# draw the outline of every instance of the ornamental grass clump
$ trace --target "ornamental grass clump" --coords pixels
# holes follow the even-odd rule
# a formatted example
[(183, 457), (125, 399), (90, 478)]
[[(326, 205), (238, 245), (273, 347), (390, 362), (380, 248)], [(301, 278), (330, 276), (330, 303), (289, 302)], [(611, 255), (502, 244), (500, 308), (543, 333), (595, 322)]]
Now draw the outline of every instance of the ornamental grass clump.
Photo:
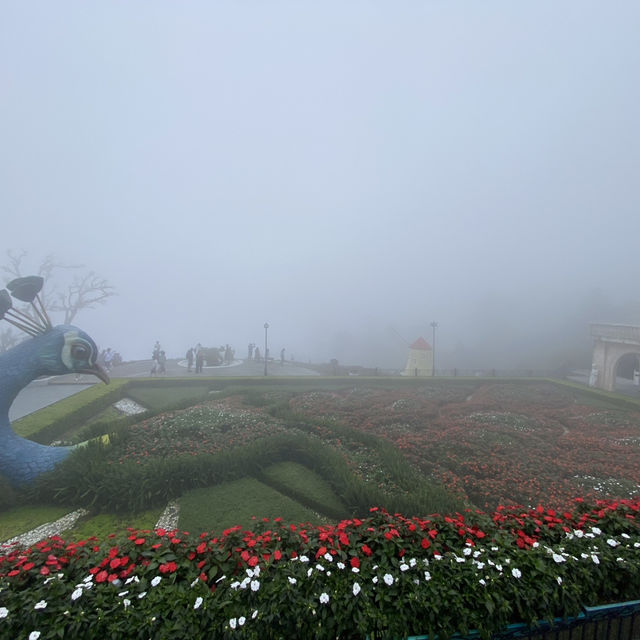
[(68, 542), (56, 536), (26, 549), (6, 547), (0, 559), (0, 638), (36, 637), (191, 638), (394, 637), (426, 633), (444, 638), (475, 629), (485, 639), (509, 623), (520, 622), (535, 626), (538, 621), (577, 615), (583, 606), (640, 598), (640, 501), (580, 503), (574, 511), (559, 513), (542, 507), (532, 510), (502, 509), (491, 515), (477, 512), (409, 518), (374, 508), (368, 517), (322, 526), (287, 524), (278, 519), (259, 521), (253, 532), (235, 528), (193, 536), (181, 531), (129, 531), (127, 535)]

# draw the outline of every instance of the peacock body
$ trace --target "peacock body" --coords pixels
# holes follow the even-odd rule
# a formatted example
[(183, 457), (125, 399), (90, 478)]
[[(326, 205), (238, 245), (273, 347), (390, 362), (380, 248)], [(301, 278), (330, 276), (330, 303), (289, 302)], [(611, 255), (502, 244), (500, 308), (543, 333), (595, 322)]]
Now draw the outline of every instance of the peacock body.
[[(5, 319), (14, 319), (12, 323), (28, 333), (31, 337), (0, 355), (0, 471), (13, 485), (18, 486), (32, 482), (39, 475), (52, 469), (69, 455), (73, 447), (58, 447), (42, 445), (19, 436), (14, 432), (9, 419), (9, 410), (18, 393), (32, 381), (39, 377), (74, 373), (93, 374), (108, 384), (109, 379), (106, 373), (97, 363), (98, 350), (94, 341), (83, 331), (70, 325), (51, 326), (43, 307), (38, 311), (46, 321), (38, 322), (31, 320), (26, 315), (15, 312), (7, 318), (8, 311), (11, 307), (7, 302), (8, 294), (3, 290), (0, 294), (0, 310)], [(28, 284), (32, 286), (34, 277), (19, 280), (29, 280)]]

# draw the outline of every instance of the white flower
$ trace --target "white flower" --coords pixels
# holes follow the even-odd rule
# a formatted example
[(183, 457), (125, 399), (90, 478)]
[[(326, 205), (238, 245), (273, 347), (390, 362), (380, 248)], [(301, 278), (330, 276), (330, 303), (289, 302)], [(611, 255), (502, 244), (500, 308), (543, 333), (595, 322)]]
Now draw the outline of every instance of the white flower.
[(230, 588), (234, 590), (237, 590), (240, 586), (241, 583), (239, 581), (235, 581), (230, 584)]
[(127, 598), (126, 597), (123, 601), (123, 604), (126, 609), (129, 605), (130, 607), (131, 601)]
[(556, 579), (559, 585), (561, 585), (563, 581), (562, 578), (563, 577), (557, 576)]
[(295, 585), (297, 583), (297, 579), (294, 577), (289, 576), (288, 579), (289, 583), (293, 585)]
[(311, 567), (310, 567), (307, 572), (307, 577), (310, 577), (313, 572), (313, 568)]
[(417, 565), (417, 560), (415, 558), (411, 558), (409, 562), (409, 564), (411, 567), (415, 567), (416, 563)]
[(328, 551), (324, 556), (323, 555), (324, 559), (328, 561), (328, 562), (332, 562), (333, 561), (333, 557)]
[(407, 571), (409, 568), (409, 567), (406, 563), (402, 563), (399, 568), (403, 572)]
[(351, 570), (352, 572), (357, 574), (360, 571), (358, 567), (352, 567)]
[(561, 555), (554, 552), (552, 555), (553, 559), (556, 563), (562, 563), (566, 561), (566, 559)]
[(198, 609), (202, 604), (203, 602), (203, 598), (199, 596), (196, 599), (194, 604), (193, 607), (194, 610)]
[(485, 564), (484, 562), (477, 562), (476, 565), (478, 570), (482, 570), (484, 568)]
[(254, 610), (252, 614), (252, 619), (255, 619), (256, 618), (258, 614), (258, 610)]
[(39, 636), (40, 638), (41, 632), (39, 631), (33, 631), (29, 634), (28, 639), (29, 640), (38, 640)]
[(429, 571), (425, 571), (424, 573), (424, 577), (425, 581), (429, 581), (431, 578), (430, 572)]
[(253, 580), (250, 585), (251, 589), (251, 591), (255, 592), (259, 590), (260, 586), (260, 581), (258, 580)]
[(356, 596), (360, 593), (361, 589), (359, 583), (355, 582), (353, 585), (352, 592), (353, 590), (353, 595)]
[(81, 588), (76, 588), (71, 595), (71, 599), (74, 601), (78, 599), (82, 594), (83, 593), (83, 589)]
[(243, 626), (245, 624), (246, 620), (247, 619), (243, 616), (242, 616), (238, 618), (238, 624), (239, 626)]
[(118, 592), (118, 597), (122, 597), (128, 594), (128, 590), (124, 590), (126, 591), (123, 591), (119, 593)]
[(495, 566), (496, 570), (499, 570), (497, 571), (502, 572), (503, 568), (501, 564), (496, 564)]
[(607, 540), (607, 544), (608, 544), (612, 547), (617, 547), (619, 543), (614, 539), (610, 538)]
[(324, 592), (320, 595), (319, 599), (320, 603), (325, 604), (327, 604), (329, 601), (329, 595), (325, 592)]
[(147, 594), (147, 593), (148, 592), (144, 591), (137, 596), (139, 600), (140, 599), (144, 598)]
[(342, 570), (343, 569), (345, 568), (345, 564), (342, 562), (338, 562), (337, 565), (338, 568)]
[(472, 554), (472, 550), (471, 547), (465, 547), (463, 550), (463, 554), (466, 556), (468, 556)]
[(455, 559), (457, 563), (463, 563), (465, 562), (465, 558), (463, 557), (459, 557), (454, 555)]
[(383, 578), (384, 582), (389, 586), (391, 586), (393, 584), (394, 580), (393, 576), (390, 574), (388, 573), (383, 576)]
[(516, 568), (513, 568), (511, 572), (513, 576), (514, 577), (518, 579), (520, 578), (522, 574), (520, 570)]
[(155, 576), (151, 581), (151, 586), (154, 587), (158, 585), (161, 581), (162, 578), (159, 576)]
[(44, 609), (47, 607), (47, 603), (45, 600), (41, 600), (34, 605), (34, 609)]
[(309, 562), (309, 558), (305, 555), (301, 555), (299, 558), (300, 562), (304, 563)]
[(631, 536), (627, 535), (629, 534), (623, 533), (622, 532), (621, 537), (622, 537), (626, 539), (630, 539)]
[(592, 554), (591, 556), (592, 560), (596, 565), (600, 563), (598, 556), (596, 554)]
[(324, 567), (322, 565), (318, 564), (317, 564), (315, 568), (316, 568), (316, 570), (320, 571), (324, 571)]
[(234, 617), (229, 620), (229, 625), (232, 629), (236, 629), (237, 623), (237, 619)]
[(577, 538), (581, 538), (584, 536), (584, 532), (581, 530), (574, 530), (573, 533)]
[(480, 579), (479, 582), (482, 586), (486, 586), (486, 581), (484, 579)]
[(372, 578), (372, 582), (375, 584), (379, 583), (378, 582), (378, 578), (379, 577), (375, 576)]
[(599, 535), (603, 532), (597, 527), (592, 527), (591, 530), (595, 535)]
[(9, 611), (8, 609), (4, 607), (0, 607), (0, 619), (8, 617)]

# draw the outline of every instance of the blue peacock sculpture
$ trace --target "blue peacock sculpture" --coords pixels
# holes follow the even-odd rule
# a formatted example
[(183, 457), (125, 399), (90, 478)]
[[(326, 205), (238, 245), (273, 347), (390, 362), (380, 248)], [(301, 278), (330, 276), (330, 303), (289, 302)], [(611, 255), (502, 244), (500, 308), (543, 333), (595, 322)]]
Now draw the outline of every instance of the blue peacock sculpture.
[[(0, 317), (29, 335), (29, 339), (0, 354), (0, 471), (15, 487), (28, 484), (41, 474), (52, 469), (70, 454), (72, 447), (58, 447), (42, 445), (19, 436), (13, 431), (9, 418), (9, 408), (20, 391), (32, 381), (41, 376), (59, 375), (71, 373), (93, 374), (105, 382), (109, 382), (108, 376), (97, 362), (98, 350), (91, 337), (78, 328), (68, 325), (53, 326), (39, 296), (44, 281), (39, 275), (16, 279), (7, 284), (7, 290), (0, 290)], [(31, 304), (32, 315), (13, 307), (11, 296), (21, 301)]]

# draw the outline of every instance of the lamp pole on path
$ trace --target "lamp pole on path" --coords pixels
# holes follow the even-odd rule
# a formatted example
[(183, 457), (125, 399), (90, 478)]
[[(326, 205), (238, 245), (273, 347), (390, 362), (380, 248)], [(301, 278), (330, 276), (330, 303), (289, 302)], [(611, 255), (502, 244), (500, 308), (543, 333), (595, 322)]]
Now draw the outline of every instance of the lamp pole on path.
[(267, 341), (267, 334), (269, 326), (269, 324), (265, 322), (264, 326), (265, 334), (264, 358), (264, 376), (267, 376), (267, 356), (268, 352)]
[(436, 340), (436, 330), (438, 323), (434, 321), (429, 324), (432, 328), (432, 377), (435, 377), (435, 354), (436, 346), (435, 348)]

